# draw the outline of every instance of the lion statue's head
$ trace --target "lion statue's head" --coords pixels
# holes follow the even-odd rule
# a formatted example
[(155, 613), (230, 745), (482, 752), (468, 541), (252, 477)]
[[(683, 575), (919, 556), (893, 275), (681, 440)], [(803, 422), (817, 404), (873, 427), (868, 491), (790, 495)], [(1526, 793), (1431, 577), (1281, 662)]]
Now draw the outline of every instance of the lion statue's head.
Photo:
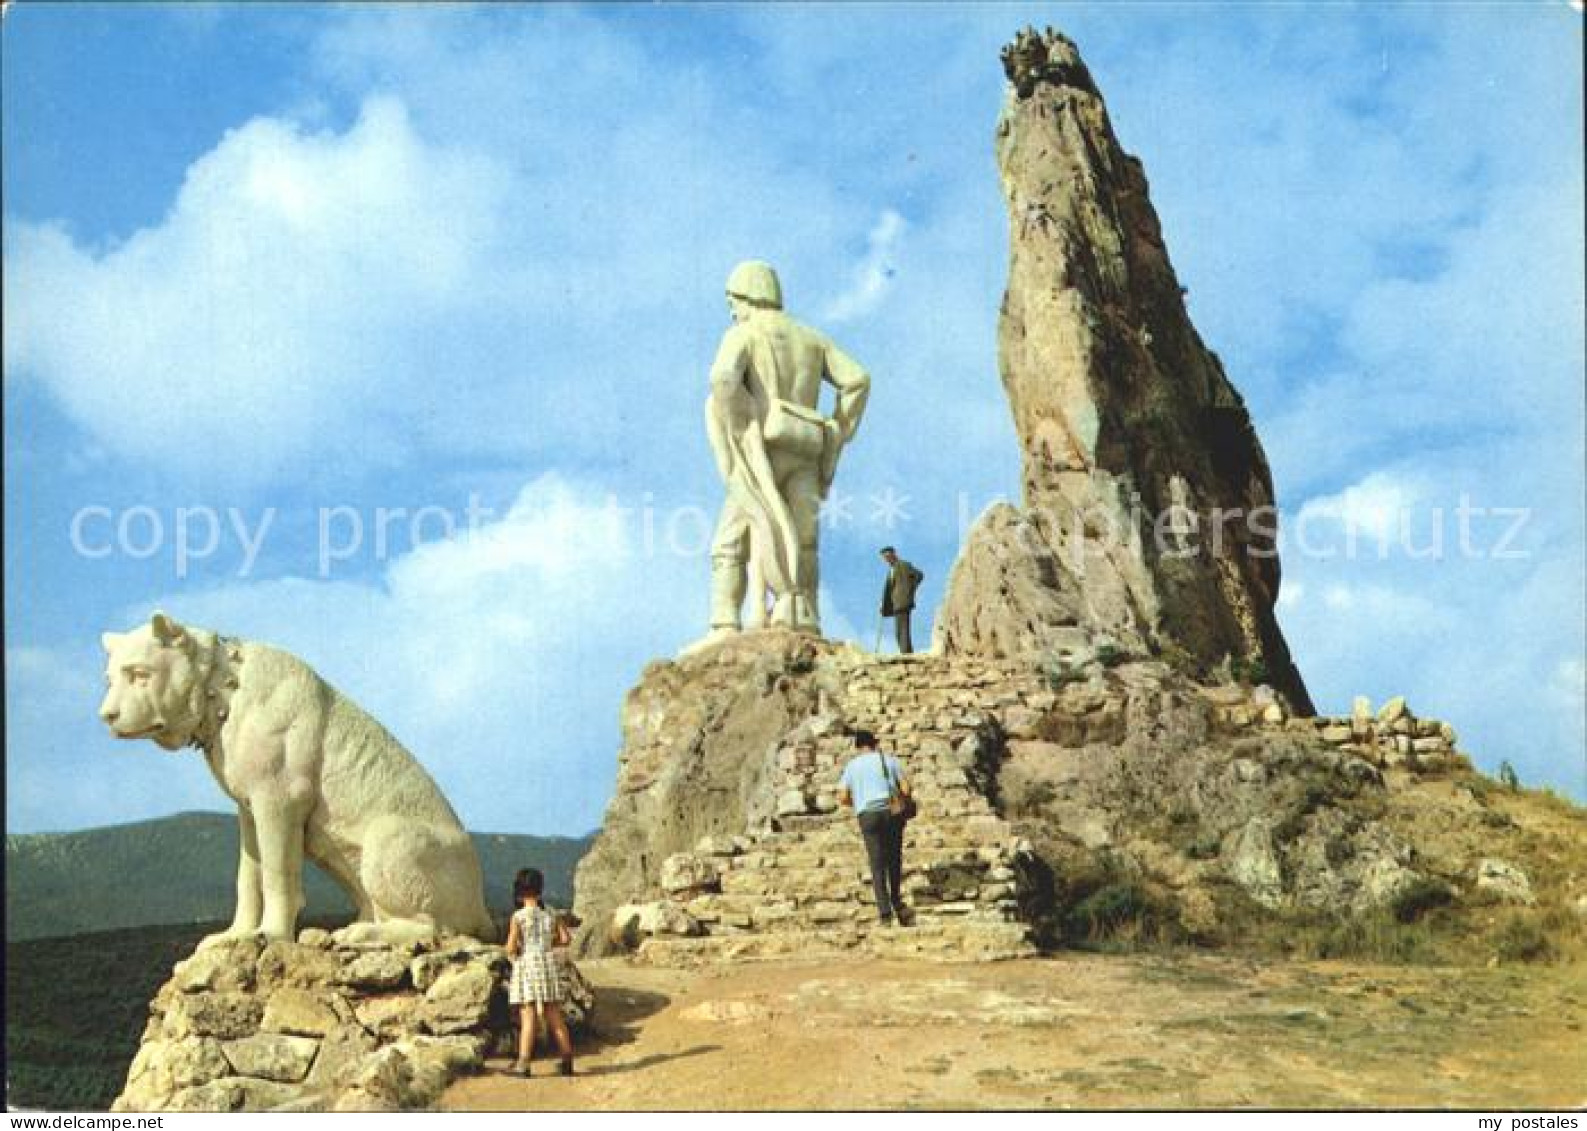
[(98, 712), (115, 736), (124, 739), (149, 738), (166, 750), (178, 750), (194, 741), (204, 721), (209, 697), (212, 635), (182, 626), (161, 612), (155, 612), (148, 623), (127, 633), (104, 633), (101, 641), (107, 653), (106, 680), (109, 687)]

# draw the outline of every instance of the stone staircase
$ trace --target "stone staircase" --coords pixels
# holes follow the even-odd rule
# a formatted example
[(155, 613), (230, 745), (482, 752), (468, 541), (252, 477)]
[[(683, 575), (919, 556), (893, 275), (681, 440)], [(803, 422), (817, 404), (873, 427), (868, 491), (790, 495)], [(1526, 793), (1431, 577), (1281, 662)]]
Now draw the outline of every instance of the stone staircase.
[[(999, 718), (1010, 712), (1043, 710), (1055, 699), (1034, 672), (929, 656), (881, 657), (846, 652), (834, 657), (819, 713), (786, 735), (775, 751), (771, 785), (775, 800), (771, 818), (740, 836), (704, 838), (693, 851), (666, 860), (661, 883), (693, 937), (661, 934), (644, 941), (639, 958), (667, 965), (860, 949), (880, 955), (976, 960), (1011, 957), (1035, 952), (1020, 909), (1034, 882), (1031, 855), (993, 805), (997, 766), (1004, 747)], [(921, 812), (905, 831), (903, 893), (915, 917), (908, 927), (879, 925), (864, 849), (852, 814), (837, 803), (838, 778), (854, 750), (851, 734), (867, 728), (903, 763)]]

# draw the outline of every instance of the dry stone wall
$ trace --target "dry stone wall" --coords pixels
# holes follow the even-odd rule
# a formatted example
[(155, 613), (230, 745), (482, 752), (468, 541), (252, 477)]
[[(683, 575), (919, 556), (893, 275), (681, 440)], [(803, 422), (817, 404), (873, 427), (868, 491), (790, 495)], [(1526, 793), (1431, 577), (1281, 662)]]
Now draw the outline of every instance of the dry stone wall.
[[(480, 1069), (486, 1055), (512, 1050), (516, 1039), (504, 984), (511, 964), (500, 947), (457, 936), (407, 947), (352, 942), (324, 930), (308, 929), (294, 943), (249, 937), (200, 949), (178, 966), (150, 1004), (150, 1018), (115, 1111), (396, 1111), (428, 1108), (455, 1076)], [(594, 1006), (594, 993), (564, 953), (560, 960), (572, 990), (566, 1012), (576, 1031), (588, 1025)]]
[(1292, 718), (1271, 688), (1259, 686), (1251, 690), (1235, 684), (1204, 688), (1201, 693), (1213, 704), (1218, 720), (1236, 727), (1286, 727), (1292, 731), (1315, 735), (1330, 746), (1351, 753), (1382, 769), (1418, 773), (1437, 773), (1455, 769), (1472, 769), (1471, 757), (1456, 749), (1457, 734), (1451, 724), (1435, 719), (1413, 715), (1402, 695), (1391, 698), (1375, 711), (1367, 697), (1357, 697), (1349, 716), (1315, 716)]

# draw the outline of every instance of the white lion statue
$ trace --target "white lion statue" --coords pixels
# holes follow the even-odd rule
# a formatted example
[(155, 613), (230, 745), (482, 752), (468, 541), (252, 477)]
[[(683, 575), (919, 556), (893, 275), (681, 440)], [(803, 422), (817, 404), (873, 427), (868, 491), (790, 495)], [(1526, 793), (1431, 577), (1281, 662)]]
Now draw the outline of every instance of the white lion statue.
[(302, 859), (306, 856), (342, 885), (356, 906), (358, 922), (348, 930), (355, 938), (398, 942), (445, 932), (492, 940), (496, 931), (484, 903), (481, 869), (471, 839), (436, 784), (414, 757), (380, 724), (294, 656), (266, 645), (221, 637), (155, 612), (149, 623), (125, 634), (105, 633), (108, 691), (98, 712), (115, 736), (126, 739), (148, 738), (171, 752), (191, 745), (202, 751), (222, 790), (238, 804), (241, 842), (235, 916), (229, 928), (204, 942), (259, 933), (272, 938), (293, 938), (302, 905)]

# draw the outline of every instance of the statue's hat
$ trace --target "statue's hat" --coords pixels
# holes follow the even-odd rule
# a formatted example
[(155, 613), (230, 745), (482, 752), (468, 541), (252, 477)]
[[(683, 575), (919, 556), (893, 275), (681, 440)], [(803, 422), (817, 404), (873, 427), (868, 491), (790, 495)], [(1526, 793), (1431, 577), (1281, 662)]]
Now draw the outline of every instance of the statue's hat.
[(727, 294), (758, 305), (774, 309), (782, 309), (782, 292), (776, 272), (768, 263), (758, 260), (748, 260), (737, 265), (730, 274), (726, 286)]

